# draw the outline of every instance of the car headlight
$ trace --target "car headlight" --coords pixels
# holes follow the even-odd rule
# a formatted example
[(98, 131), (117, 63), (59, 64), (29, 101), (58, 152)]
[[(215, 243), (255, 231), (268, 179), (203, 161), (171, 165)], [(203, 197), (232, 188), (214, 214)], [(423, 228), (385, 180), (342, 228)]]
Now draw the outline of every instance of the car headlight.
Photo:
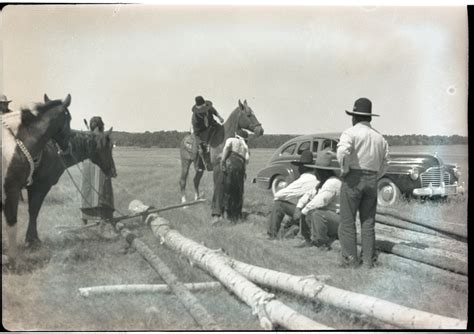
[(419, 178), (419, 172), (418, 168), (412, 168), (409, 172), (410, 178), (415, 181), (416, 180)]
[(458, 168), (457, 164), (453, 169), (453, 174), (454, 172), (455, 177), (459, 179), (461, 175), (461, 170), (459, 166)]

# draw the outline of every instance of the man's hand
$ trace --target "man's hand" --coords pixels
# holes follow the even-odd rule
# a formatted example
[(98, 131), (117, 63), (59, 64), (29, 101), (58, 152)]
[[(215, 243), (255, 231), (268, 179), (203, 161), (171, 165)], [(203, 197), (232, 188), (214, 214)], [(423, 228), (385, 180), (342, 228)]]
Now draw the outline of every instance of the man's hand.
[(221, 170), (224, 172), (226, 172), (226, 165), (225, 161), (222, 161), (221, 164)]
[(301, 212), (301, 208), (296, 207), (298, 208), (295, 209), (295, 211), (293, 215), (293, 220), (297, 221), (301, 218), (302, 214)]
[(223, 117), (222, 117), (219, 115), (217, 116), (220, 122), (223, 123), (224, 123), (224, 121)]

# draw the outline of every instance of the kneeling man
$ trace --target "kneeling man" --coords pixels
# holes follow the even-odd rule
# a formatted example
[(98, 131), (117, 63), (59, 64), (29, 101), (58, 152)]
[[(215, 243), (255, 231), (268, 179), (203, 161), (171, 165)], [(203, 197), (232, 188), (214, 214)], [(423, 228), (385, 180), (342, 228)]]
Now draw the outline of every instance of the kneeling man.
[(330, 167), (332, 159), (335, 158), (335, 153), (328, 150), (323, 150), (318, 155), (316, 159), (315, 165), (307, 165), (305, 166), (315, 168), (315, 174), (319, 181), (318, 185), (302, 196), (298, 202), (295, 214), (295, 218), (301, 218), (301, 233), (305, 240), (303, 243), (297, 246), (299, 248), (304, 247), (315, 246), (328, 251), (332, 242), (338, 238), (338, 228), (340, 223), (339, 208), (341, 182), (334, 172), (338, 167)]

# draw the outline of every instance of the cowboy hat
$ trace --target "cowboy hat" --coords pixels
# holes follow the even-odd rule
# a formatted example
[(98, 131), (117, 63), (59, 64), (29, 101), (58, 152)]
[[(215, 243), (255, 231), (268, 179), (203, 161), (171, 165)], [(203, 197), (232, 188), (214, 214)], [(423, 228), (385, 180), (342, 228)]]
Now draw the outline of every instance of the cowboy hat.
[(372, 114), (372, 104), (370, 100), (366, 98), (360, 98), (356, 100), (354, 104), (353, 111), (346, 111), (347, 114), (353, 116), (368, 116), (366, 117), (375, 116), (381, 116), (377, 114)]
[(200, 107), (201, 106), (205, 104), (205, 101), (203, 97), (201, 96), (196, 96), (195, 99), (196, 106)]
[(296, 165), (314, 164), (314, 160), (312, 152), (309, 150), (304, 150), (301, 154), (300, 159), (298, 160), (291, 161), (291, 164)]
[(316, 158), (314, 164), (305, 164), (306, 167), (329, 170), (339, 170), (339, 166), (331, 166), (331, 163), (336, 156), (336, 155), (330, 148), (326, 148), (318, 153)]
[(0, 97), (0, 103), (10, 103), (11, 101), (12, 100), (7, 100), (7, 97), (3, 94), (1, 94)]

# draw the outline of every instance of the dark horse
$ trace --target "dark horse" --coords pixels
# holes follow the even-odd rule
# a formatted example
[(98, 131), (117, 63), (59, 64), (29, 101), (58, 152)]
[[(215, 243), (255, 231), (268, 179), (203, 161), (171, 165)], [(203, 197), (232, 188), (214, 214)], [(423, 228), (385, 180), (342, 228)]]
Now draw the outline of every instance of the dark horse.
[(69, 94), (64, 101), (58, 100), (50, 100), (45, 93), (44, 102), (36, 105), (33, 110), (27, 109), (2, 115), (2, 181), (5, 199), (2, 205), (7, 223), (8, 245), (8, 256), (13, 262), (17, 254), (16, 236), (17, 232), (17, 217), (19, 197), (22, 188), (28, 185), (34, 166), (33, 159), (38, 158), (49, 140), (53, 138), (62, 150), (66, 150), (69, 144), (70, 132), (70, 122), (71, 118), (68, 108), (71, 102), (71, 98)]
[[(257, 119), (253, 111), (248, 105), (246, 100), (242, 103), (239, 99), (238, 106), (229, 116), (222, 126), (219, 125), (213, 128), (210, 135), (210, 144), (211, 162), (213, 167), (214, 179), (214, 197), (216, 197), (216, 190), (220, 192), (222, 191), (220, 182), (216, 187), (216, 177), (219, 178), (221, 174), (220, 166), (221, 154), (226, 140), (230, 137), (234, 136), (237, 130), (244, 129), (252, 132), (257, 136), (263, 135), (263, 129), (260, 123)], [(186, 182), (190, 166), (193, 161), (196, 165), (200, 158), (197, 152), (197, 148), (192, 148), (194, 139), (192, 133), (183, 139), (180, 146), (181, 162), (182, 167), (180, 180), (181, 198), (182, 202), (186, 202), (185, 192)], [(205, 170), (196, 167), (196, 173), (194, 179), (195, 199), (199, 199), (199, 183)], [(221, 200), (216, 204), (213, 198), (213, 215), (221, 215)], [(217, 197), (221, 198), (221, 193)]]
[(74, 165), (87, 159), (98, 165), (107, 177), (117, 177), (115, 166), (112, 154), (113, 146), (110, 136), (112, 129), (106, 132), (85, 132), (72, 130), (70, 140), (70, 150), (66, 153), (57, 152), (54, 143), (49, 142), (44, 149), (40, 163), (33, 175), (33, 184), (27, 187), (28, 197), (29, 222), (25, 240), (27, 247), (36, 247), (41, 243), (37, 231), (37, 218), (42, 205), (43, 201), (50, 190), (59, 180), (66, 169)]

